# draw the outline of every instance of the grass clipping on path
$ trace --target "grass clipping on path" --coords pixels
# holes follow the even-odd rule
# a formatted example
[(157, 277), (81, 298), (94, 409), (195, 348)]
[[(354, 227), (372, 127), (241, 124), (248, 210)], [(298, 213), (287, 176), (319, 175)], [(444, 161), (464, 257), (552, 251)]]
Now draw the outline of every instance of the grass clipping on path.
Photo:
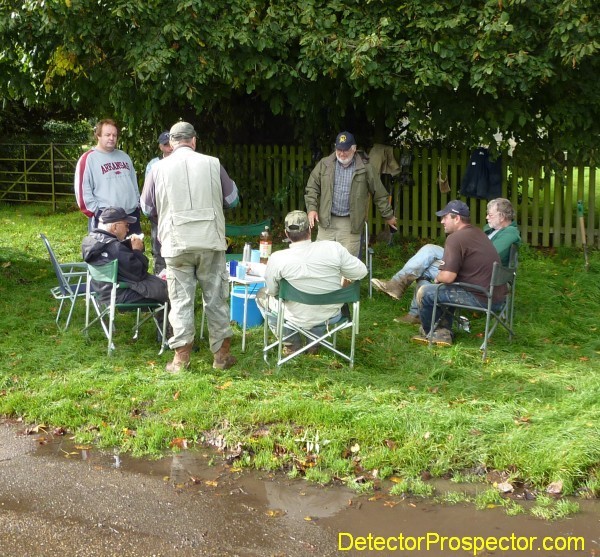
[[(129, 338), (134, 316), (122, 315), (117, 319), (116, 352), (110, 359), (106, 355), (106, 340), (98, 329), (83, 337), (84, 304), (79, 301), (70, 329), (62, 334), (53, 323), (58, 305), (48, 293), (56, 281), (38, 233), (46, 233), (61, 261), (80, 261), (80, 243), (86, 229), (86, 219), (78, 212), (49, 213), (46, 208), (0, 206), (0, 295), (2, 303), (0, 414), (21, 418), (27, 423), (65, 428), (80, 440), (147, 456), (206, 442), (219, 448), (235, 466), (280, 470), (318, 482), (341, 481), (367, 491), (383, 479), (404, 478), (404, 485), (418, 485), (417, 478), (443, 476), (485, 479), (493, 470), (506, 482), (542, 491), (559, 481), (563, 492), (599, 495), (600, 432), (599, 323), (600, 307), (600, 259), (597, 252), (591, 252), (591, 272), (585, 273), (580, 250), (552, 252), (523, 248), (517, 288), (516, 337), (511, 345), (504, 330), (497, 330), (490, 345), (488, 362), (482, 363), (479, 348), (483, 321), (471, 315), (471, 333), (459, 332), (452, 348), (430, 348), (410, 343), (415, 327), (394, 323), (393, 318), (407, 311), (410, 295), (399, 303), (376, 291), (370, 300), (364, 283), (360, 326), (354, 370), (330, 354), (301, 357), (277, 370), (262, 361), (262, 327), (249, 330), (246, 353), (241, 353), (240, 330), (236, 326), (233, 349), (239, 360), (234, 369), (214, 371), (206, 340), (201, 340), (190, 371), (173, 377), (163, 370), (173, 353), (159, 355), (154, 331), (147, 326), (136, 343)], [(416, 240), (396, 246), (375, 245), (375, 277), (389, 278), (420, 245)]]

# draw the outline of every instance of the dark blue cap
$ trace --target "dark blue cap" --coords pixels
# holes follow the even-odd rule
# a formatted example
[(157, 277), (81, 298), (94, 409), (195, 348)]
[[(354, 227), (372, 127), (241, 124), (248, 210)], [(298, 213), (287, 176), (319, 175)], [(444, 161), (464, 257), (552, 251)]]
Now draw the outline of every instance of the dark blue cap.
[(335, 144), (335, 148), (341, 150), (349, 150), (352, 146), (356, 144), (353, 134), (347, 131), (343, 131), (338, 134), (336, 138)]

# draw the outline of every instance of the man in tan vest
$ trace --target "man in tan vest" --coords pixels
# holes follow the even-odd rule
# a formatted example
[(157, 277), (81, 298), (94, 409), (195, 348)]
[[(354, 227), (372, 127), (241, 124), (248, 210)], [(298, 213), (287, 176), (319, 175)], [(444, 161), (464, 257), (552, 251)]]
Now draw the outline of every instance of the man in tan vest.
[(226, 248), (224, 208), (232, 208), (238, 204), (238, 193), (236, 185), (229, 177), (217, 158), (196, 152), (196, 133), (192, 125), (186, 122), (178, 122), (169, 130), (170, 142), (173, 148), (172, 154), (153, 165), (144, 185), (141, 202), (144, 214), (158, 217), (158, 236), (162, 245), (161, 253), (165, 260), (171, 310), (169, 316), (173, 331), (169, 344), (175, 351), (174, 360), (167, 365), (167, 371), (174, 373), (189, 367), (195, 331), (194, 308), (196, 285), (198, 281), (202, 290), (208, 324), (210, 348), (214, 355), (213, 368), (226, 369), (236, 364), (236, 358), (230, 354), (232, 331), (229, 324), (228, 283), (225, 254)]

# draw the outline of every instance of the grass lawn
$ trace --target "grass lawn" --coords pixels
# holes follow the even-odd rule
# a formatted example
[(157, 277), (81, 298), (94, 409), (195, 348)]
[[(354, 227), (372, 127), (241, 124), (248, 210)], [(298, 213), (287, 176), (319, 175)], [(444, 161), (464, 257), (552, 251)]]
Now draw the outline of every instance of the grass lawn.
[[(416, 328), (392, 322), (407, 310), (410, 295), (399, 303), (376, 291), (369, 300), (365, 281), (355, 368), (351, 369), (331, 355), (305, 356), (277, 371), (262, 362), (262, 328), (250, 329), (246, 353), (241, 353), (240, 330), (236, 327), (233, 348), (240, 361), (233, 369), (216, 372), (205, 341), (201, 341), (190, 370), (174, 377), (163, 370), (173, 353), (158, 356), (154, 331), (146, 327), (137, 343), (128, 338), (132, 315), (122, 316), (116, 336), (117, 351), (111, 359), (106, 356), (106, 341), (98, 328), (86, 340), (80, 331), (85, 316), (81, 300), (68, 333), (58, 331), (54, 322), (57, 305), (48, 292), (56, 280), (38, 233), (46, 233), (61, 261), (76, 261), (87, 223), (77, 211), (50, 214), (46, 207), (0, 206), (0, 296), (2, 300), (0, 338), (0, 414), (21, 417), (26, 423), (65, 428), (80, 440), (141, 455), (156, 455), (165, 450), (207, 441), (220, 446), (235, 457), (236, 466), (283, 470), (321, 483), (337, 479), (367, 490), (383, 478), (402, 478), (408, 487), (424, 476), (480, 479), (495, 470), (498, 477), (544, 491), (551, 482), (562, 482), (562, 493), (600, 494), (600, 255), (591, 251), (591, 270), (585, 273), (582, 252), (574, 249), (552, 252), (522, 248), (516, 307), (516, 337), (511, 345), (504, 330), (497, 331), (491, 342), (488, 362), (482, 363), (479, 349), (482, 320), (471, 318), (471, 333), (459, 332), (454, 347), (432, 349), (409, 342)], [(419, 246), (419, 240), (404, 241), (399, 246), (375, 245), (375, 277), (389, 278)]]

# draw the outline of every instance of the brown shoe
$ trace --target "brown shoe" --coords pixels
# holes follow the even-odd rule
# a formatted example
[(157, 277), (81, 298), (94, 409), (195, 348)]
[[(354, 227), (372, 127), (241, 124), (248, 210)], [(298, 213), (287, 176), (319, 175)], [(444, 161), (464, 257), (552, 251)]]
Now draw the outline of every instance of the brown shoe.
[[(452, 334), (450, 330), (443, 328), (435, 330), (432, 336), (431, 343), (437, 346), (444, 347), (448, 347), (452, 346), (453, 339)], [(428, 335), (425, 334), (422, 328), (421, 329), (419, 335), (416, 335), (411, 338), (412, 341), (422, 344), (429, 344), (429, 340)]]
[(223, 341), (220, 349), (214, 354), (213, 369), (228, 369), (232, 367), (238, 361), (230, 352), (231, 340), (230, 336)]
[(453, 341), (453, 337), (452, 333), (449, 329), (445, 328), (439, 328), (434, 331), (432, 338), (432, 343), (437, 346), (448, 347), (452, 346)]
[(183, 346), (175, 348), (175, 355), (173, 361), (167, 364), (166, 369), (167, 372), (175, 374), (180, 372), (183, 369), (189, 368), (190, 364), (190, 355), (193, 347), (193, 343), (190, 343)]
[(398, 323), (414, 325), (420, 325), (420, 319), (418, 315), (414, 315), (409, 313), (401, 317), (397, 317), (392, 320), (397, 323)]
[(408, 274), (403, 276), (399, 279), (393, 279), (389, 281), (385, 281), (373, 278), (371, 280), (372, 284), (376, 289), (381, 291), (396, 299), (401, 299), (401, 298), (406, 290), (417, 278), (414, 274)]

